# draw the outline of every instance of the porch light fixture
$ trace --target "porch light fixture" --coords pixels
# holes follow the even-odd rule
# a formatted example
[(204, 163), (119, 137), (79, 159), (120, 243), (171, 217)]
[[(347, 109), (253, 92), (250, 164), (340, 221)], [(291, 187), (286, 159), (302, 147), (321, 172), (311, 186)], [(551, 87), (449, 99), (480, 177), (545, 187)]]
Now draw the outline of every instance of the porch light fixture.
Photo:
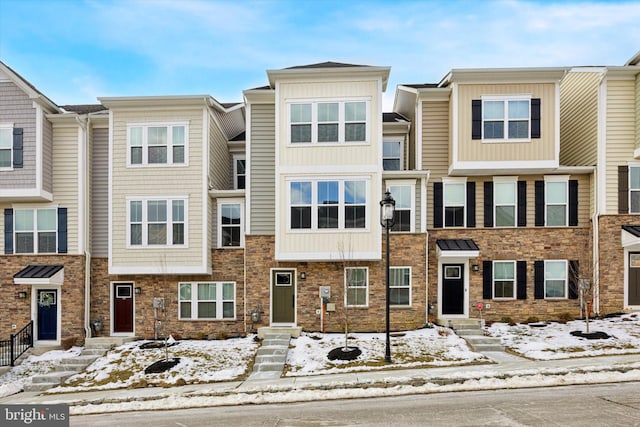
[(21, 291), (19, 292), (18, 293), (18, 298), (22, 299), (26, 299), (27, 295), (26, 291)]
[(472, 271), (477, 272), (479, 271), (479, 265), (477, 264), (473, 264), (472, 267)]
[(381, 224), (386, 230), (386, 334), (385, 357), (385, 363), (391, 363), (390, 328), (390, 265), (389, 261), (390, 257), (390, 251), (389, 232), (394, 223), (395, 201), (388, 190), (385, 193), (383, 200), (380, 201), (380, 220)]
[(306, 280), (306, 272), (301, 272), (300, 275), (300, 279), (302, 280)]
[(137, 294), (137, 295), (141, 294), (141, 287), (135, 287), (134, 290), (135, 294)]

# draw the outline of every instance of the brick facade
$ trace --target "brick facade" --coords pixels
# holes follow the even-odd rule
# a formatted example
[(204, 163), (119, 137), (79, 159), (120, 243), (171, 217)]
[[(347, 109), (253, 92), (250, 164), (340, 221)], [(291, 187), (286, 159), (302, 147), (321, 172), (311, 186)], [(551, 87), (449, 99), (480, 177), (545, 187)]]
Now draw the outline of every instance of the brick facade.
[(637, 215), (608, 215), (599, 217), (599, 275), (600, 297), (600, 313), (604, 314), (608, 313), (619, 312), (625, 309), (624, 298), (624, 249), (621, 241), (622, 225), (634, 225), (638, 224)]
[[(484, 310), (483, 315), (485, 319), (497, 321), (507, 316), (517, 322), (526, 320), (530, 317), (536, 317), (540, 320), (555, 320), (565, 313), (578, 317), (580, 313), (578, 299), (547, 300), (534, 298), (534, 261), (543, 260), (578, 260), (580, 265), (590, 269), (592, 254), (592, 242), (590, 228), (525, 228), (503, 229), (439, 229), (429, 231), (429, 302), (433, 304), (437, 314), (438, 276), (438, 260), (436, 254), (436, 239), (472, 238), (479, 248), (479, 257), (469, 259), (469, 317), (480, 317), (475, 305), (479, 302), (483, 302), (485, 306), (490, 303), (491, 308)], [(483, 263), (485, 261), (503, 260), (526, 261), (527, 281), (526, 294), (527, 298), (523, 300), (503, 300), (483, 299)], [(473, 263), (479, 266), (479, 272), (471, 271)]]
[[(321, 315), (315, 312), (321, 308), (319, 286), (331, 286), (331, 298), (329, 302), (336, 304), (336, 312), (325, 313), (323, 329), (327, 332), (339, 332), (344, 330), (345, 319), (344, 296), (344, 267), (367, 267), (369, 274), (369, 303), (367, 308), (353, 307), (346, 310), (346, 318), (350, 330), (362, 332), (373, 331), (381, 331), (385, 330), (386, 296), (386, 273), (384, 257), (385, 238), (382, 243), (383, 261), (289, 262), (276, 262), (274, 256), (274, 236), (247, 235), (245, 239), (247, 258), (246, 262), (247, 280), (247, 303), (249, 310), (258, 307), (262, 309), (262, 322), (259, 326), (269, 326), (270, 316), (270, 297), (271, 269), (295, 269), (297, 273), (297, 325), (308, 331), (321, 331)], [(392, 307), (390, 311), (391, 330), (415, 329), (426, 324), (426, 236), (422, 234), (392, 234), (390, 238), (391, 243), (390, 266), (411, 267), (411, 306), (406, 308)], [(302, 271), (306, 276), (305, 280), (300, 277)]]

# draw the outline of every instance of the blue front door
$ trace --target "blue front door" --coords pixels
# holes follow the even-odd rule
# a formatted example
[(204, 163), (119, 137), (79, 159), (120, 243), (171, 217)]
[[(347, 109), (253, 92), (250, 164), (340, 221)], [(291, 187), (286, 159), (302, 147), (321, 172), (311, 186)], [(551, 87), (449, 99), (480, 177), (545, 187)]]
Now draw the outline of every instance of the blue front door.
[(37, 291), (37, 302), (38, 306), (37, 317), (37, 326), (38, 330), (37, 337), (38, 340), (57, 340), (57, 314), (58, 292), (54, 289), (42, 289)]

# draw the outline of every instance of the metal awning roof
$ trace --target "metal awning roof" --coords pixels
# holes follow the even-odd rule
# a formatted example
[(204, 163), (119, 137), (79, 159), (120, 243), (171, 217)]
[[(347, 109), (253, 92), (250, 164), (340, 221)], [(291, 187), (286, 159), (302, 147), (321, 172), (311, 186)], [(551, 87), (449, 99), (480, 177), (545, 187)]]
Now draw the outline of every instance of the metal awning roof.
[(479, 257), (479, 248), (475, 242), (471, 239), (436, 239), (437, 251), (437, 257), (449, 257), (466, 258)]
[(61, 285), (63, 281), (64, 270), (64, 266), (59, 264), (49, 265), (31, 264), (21, 270), (13, 276), (15, 284), (27, 284), (31, 285), (36, 284)]

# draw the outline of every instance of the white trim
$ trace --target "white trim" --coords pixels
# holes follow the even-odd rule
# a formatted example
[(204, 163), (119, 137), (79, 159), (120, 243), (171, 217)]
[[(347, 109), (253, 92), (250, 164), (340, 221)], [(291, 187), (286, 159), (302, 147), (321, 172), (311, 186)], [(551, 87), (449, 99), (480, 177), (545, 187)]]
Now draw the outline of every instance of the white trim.
[[(531, 106), (532, 94), (511, 94), (509, 95), (482, 95), (481, 98), (483, 115), (481, 118), (481, 143), (518, 143), (531, 142)], [(509, 113), (508, 102), (510, 101), (528, 101), (529, 108), (527, 120), (528, 126), (528, 134), (526, 138), (509, 138)], [(504, 114), (501, 120), (489, 120), (487, 121), (496, 122), (501, 121), (503, 124), (503, 138), (485, 138), (484, 133), (484, 126), (485, 120), (484, 116), (485, 106), (485, 102), (502, 102), (504, 105)], [(524, 119), (517, 119), (518, 121), (522, 121)]]
[(53, 194), (49, 192), (45, 191), (40, 188), (33, 188), (29, 189), (0, 189), (0, 199), (21, 199), (25, 200), (32, 199), (38, 199), (38, 201), (42, 201), (51, 202), (53, 199)]
[[(443, 228), (465, 228), (467, 225), (467, 213), (468, 209), (467, 202), (467, 177), (452, 177), (446, 176), (441, 178), (442, 186), (442, 210)], [(464, 193), (463, 198), (463, 224), (460, 226), (447, 226), (446, 223), (446, 189), (447, 185), (463, 185), (463, 189)], [(451, 205), (454, 207), (459, 207), (459, 205)]]
[[(640, 238), (634, 236), (636, 240), (635, 245), (629, 247), (625, 247), (623, 252), (624, 256), (623, 268), (624, 274), (624, 287), (624, 296), (623, 298), (624, 310), (633, 310), (635, 311), (640, 310), (640, 305), (628, 305), (629, 297), (629, 257), (631, 253), (636, 253), (640, 252)], [(625, 232), (623, 229), (623, 236)]]
[[(369, 267), (363, 266), (349, 266), (343, 268), (343, 287), (344, 299), (343, 303), (345, 308), (369, 308), (370, 284), (370, 280)], [(347, 305), (348, 291), (347, 270), (365, 270), (366, 277), (365, 284), (366, 293), (365, 298), (365, 305)]]
[[(298, 274), (296, 268), (269, 268), (269, 314), (270, 312), (269, 320), (270, 326), (275, 327), (280, 326), (295, 327), (297, 324), (297, 310), (298, 306), (297, 295), (297, 280)], [(273, 289), (275, 285), (273, 280), (274, 272), (284, 272), (291, 273), (292, 279), (292, 283), (294, 294), (294, 319), (293, 323), (274, 323), (273, 318), (273, 301), (274, 297), (273, 293)]]
[(607, 144), (606, 131), (607, 121), (606, 117), (607, 113), (607, 81), (603, 79), (598, 89), (597, 111), (597, 163), (601, 172), (598, 175), (597, 190), (599, 194), (597, 210), (599, 215), (608, 212), (607, 207), (607, 177), (609, 173), (607, 162)]
[[(389, 270), (398, 269), (396, 270), (403, 269), (409, 269), (409, 282), (408, 286), (409, 292), (409, 301), (408, 305), (390, 305), (391, 307), (404, 308), (409, 308), (413, 307), (413, 278), (412, 276), (413, 272), (411, 266), (395, 266), (391, 265)], [(404, 289), (404, 287), (394, 287), (400, 289)], [(390, 286), (391, 289), (395, 288)]]
[[(410, 204), (409, 208), (410, 212), (410, 230), (406, 231), (396, 231), (390, 230), (390, 232), (394, 233), (411, 232), (415, 232), (416, 216), (416, 196), (415, 198), (416, 190), (416, 179), (396, 180), (391, 180), (387, 179), (384, 186), (389, 192), (391, 187), (409, 187), (410, 197)], [(396, 211), (398, 208), (396, 205)]]
[[(251, 208), (251, 169), (250, 165), (251, 161), (251, 147), (252, 117), (251, 104), (246, 103), (246, 114), (245, 143), (246, 161), (245, 166), (246, 170), (245, 179), (245, 206), (246, 210), (245, 221), (245, 232), (251, 233), (251, 214), (250, 216)], [(275, 138), (276, 143), (274, 148), (277, 152), (277, 137)], [(278, 182), (276, 179), (276, 191), (277, 193)], [(276, 212), (277, 210), (277, 204), (276, 206)], [(280, 175), (276, 175), (276, 177)]]
[[(177, 286), (178, 314), (177, 319), (180, 321), (210, 321), (214, 322), (225, 321), (236, 321), (238, 312), (237, 307), (237, 281), (178, 281)], [(180, 289), (181, 285), (189, 285), (191, 288), (191, 298), (189, 302), (191, 305), (191, 317), (181, 317), (181, 303), (183, 302), (180, 298)], [(224, 284), (233, 284), (233, 317), (224, 317), (224, 300), (223, 296), (224, 288)], [(198, 286), (196, 286), (202, 284), (216, 284), (216, 300), (200, 300), (198, 297)], [(198, 304), (200, 301), (211, 302), (215, 302), (216, 306), (216, 317), (198, 317)]]
[[(244, 205), (244, 199), (236, 198), (218, 198), (217, 201), (216, 217), (217, 241), (216, 247), (223, 249), (236, 249), (245, 247), (245, 233), (244, 220), (245, 216)], [(240, 223), (238, 226), (240, 229), (240, 246), (221, 246), (222, 238), (222, 212), (221, 205), (240, 205)]]
[[(215, 117), (210, 113), (209, 109), (205, 107), (202, 114), (203, 125), (202, 140), (202, 167), (201, 220), (202, 225), (201, 236), (202, 241), (201, 250), (201, 258), (209, 273), (212, 270), (211, 247), (213, 220), (212, 216), (209, 212), (210, 205), (212, 202), (208, 195), (209, 187), (209, 172), (211, 159), (209, 155), (210, 139), (210, 135), (211, 117), (213, 117), (215, 125), (219, 127)], [(185, 205), (185, 243), (188, 242), (187, 226), (188, 222), (187, 209)], [(188, 154), (185, 149), (185, 156)], [(186, 157), (184, 161), (188, 161)]]
[[(61, 287), (57, 285), (48, 285), (34, 284), (31, 293), (31, 317), (34, 321), (33, 328), (33, 341), (34, 347), (55, 345), (58, 346), (61, 344), (62, 312), (62, 296)], [(56, 340), (38, 340), (38, 306), (37, 295), (39, 290), (55, 290), (57, 293), (57, 323)]]
[[(125, 200), (126, 240), (126, 249), (136, 250), (141, 249), (154, 249), (158, 248), (175, 249), (180, 249), (189, 248), (189, 241), (188, 237), (189, 229), (189, 195), (159, 196), (126, 196)], [(163, 245), (159, 244), (148, 244), (148, 201), (162, 201), (166, 202), (166, 233), (167, 243)], [(176, 223), (184, 223), (184, 242), (181, 244), (168, 243), (172, 240), (173, 232), (172, 226), (175, 222), (173, 220), (173, 201), (183, 201), (184, 213), (184, 220)], [(142, 202), (141, 211), (142, 218), (141, 225), (142, 228), (141, 233), (142, 244), (138, 245), (131, 244), (131, 215), (130, 208), (131, 202), (136, 202), (138, 201)], [(208, 198), (203, 199), (203, 205), (207, 205)], [(208, 239), (203, 241), (203, 246), (207, 247)], [(206, 234), (206, 227), (203, 227)]]
[[(545, 183), (544, 190), (544, 198), (545, 202), (544, 207), (544, 226), (552, 228), (555, 227), (565, 227), (569, 226), (569, 206), (570, 202), (569, 189), (569, 175), (544, 175), (544, 182)], [(548, 188), (547, 183), (565, 183), (565, 199), (566, 201), (564, 205), (565, 209), (565, 223), (560, 225), (549, 225), (547, 220), (548, 206), (550, 206), (548, 202), (547, 191)], [(554, 204), (553, 206), (561, 206), (558, 204)]]
[(427, 232), (427, 192), (428, 176), (420, 179), (421, 204), (420, 220), (420, 232), (425, 233)]
[(177, 274), (211, 274), (206, 263), (203, 264), (172, 266), (152, 266), (148, 265), (132, 266), (118, 266), (116, 267), (112, 266), (109, 271), (109, 274), (114, 275), (126, 275), (149, 274), (160, 274), (164, 275)]
[[(494, 176), (493, 179), (493, 201), (492, 199), (493, 207), (493, 228), (512, 228), (517, 227), (518, 223), (518, 186), (517, 182), (518, 178), (517, 176)], [(496, 200), (497, 191), (496, 190), (496, 184), (513, 184), (513, 194), (514, 200), (513, 204), (514, 212), (514, 221), (513, 225), (497, 225), (497, 208), (498, 206)], [(511, 206), (506, 204), (500, 206)]]
[[(126, 168), (144, 168), (167, 167), (189, 167), (189, 158), (190, 122), (188, 121), (146, 122), (134, 122), (126, 123)], [(153, 127), (166, 128), (167, 130), (166, 152), (167, 163), (148, 163), (148, 151), (149, 147), (148, 140), (148, 130)], [(184, 163), (173, 163), (173, 129), (176, 127), (184, 127)], [(142, 153), (141, 164), (131, 164), (131, 130), (134, 128), (141, 128), (142, 136), (141, 147)], [(203, 140), (208, 134), (208, 128), (203, 128)], [(206, 109), (203, 108), (204, 114), (206, 114)], [(203, 126), (207, 123), (203, 122)]]
[(108, 143), (108, 165), (109, 163), (108, 172), (108, 270), (109, 274), (113, 274), (113, 201), (113, 166), (114, 168), (113, 155), (114, 145), (113, 138), (113, 128), (114, 122), (113, 115), (113, 111), (109, 109)]
[[(382, 161), (382, 170), (386, 172), (389, 171), (401, 171), (406, 170), (404, 158), (405, 146), (406, 139), (402, 136), (384, 136), (382, 142), (382, 152), (380, 157)], [(385, 160), (384, 153), (384, 143), (398, 143), (400, 147), (399, 159), (399, 169), (394, 169), (384, 170), (384, 161)], [(389, 160), (395, 159), (395, 157), (388, 157)]]
[[(444, 258), (438, 258), (437, 301), (438, 309), (437, 318), (458, 319), (465, 319), (469, 317), (469, 257), (462, 255), (458, 257)], [(443, 281), (442, 267), (446, 264), (463, 264), (463, 275), (464, 291), (463, 314), (454, 315), (450, 314), (443, 315), (442, 311)]]
[[(380, 169), (378, 165), (348, 165), (346, 170), (345, 165), (295, 165), (291, 166), (278, 166), (278, 171), (275, 176), (299, 174), (300, 175), (309, 175), (314, 174), (318, 176), (328, 174), (336, 174), (344, 177), (353, 174), (376, 174), (380, 172)], [(384, 171), (387, 173), (391, 171)]]
[[(135, 281), (109, 281), (109, 313), (110, 321), (109, 330), (110, 336), (118, 336), (131, 337), (135, 336), (136, 322), (135, 316), (136, 310), (136, 302), (135, 285)], [(132, 309), (132, 332), (114, 332), (114, 285), (118, 284), (131, 284), (133, 304)]]
[(232, 156), (233, 166), (233, 186), (235, 190), (238, 190), (238, 175), (237, 162), (240, 160), (245, 160), (245, 174), (243, 175), (245, 179), (245, 189), (246, 187), (246, 178), (247, 174), (246, 163), (246, 154), (235, 154)]
[[(77, 191), (78, 193), (77, 208), (78, 213), (77, 218), (78, 223), (77, 230), (77, 253), (83, 253), (85, 249), (85, 239), (86, 227), (85, 223), (87, 216), (87, 211), (85, 211), (86, 191), (87, 183), (89, 182), (88, 177), (86, 174), (88, 160), (86, 156), (87, 147), (85, 143), (85, 131), (81, 124), (78, 128), (78, 137), (77, 160), (78, 164), (77, 173)], [(68, 249), (70, 249), (70, 245), (68, 245)]]
[(628, 208), (626, 213), (631, 214), (636, 214), (640, 213), (640, 212), (632, 212), (632, 206), (631, 196), (632, 190), (639, 193), (640, 188), (631, 189), (631, 168), (640, 168), (640, 162), (634, 161), (629, 161), (627, 164), (628, 168), (627, 187), (627, 204)]
[[(339, 257), (337, 256), (335, 252), (303, 252), (298, 251), (292, 252), (276, 253), (276, 260), (281, 261), (334, 261), (340, 261)], [(344, 260), (350, 260), (365, 261), (369, 260), (374, 261), (380, 261), (380, 252), (372, 251), (359, 251), (344, 255), (351, 255)]]
[[(517, 299), (517, 286), (518, 282), (517, 271), (517, 262), (514, 260), (492, 260), (492, 266), (491, 299), (499, 301), (511, 301)], [(495, 297), (495, 285), (496, 279), (495, 275), (496, 269), (495, 267), (496, 263), (511, 263), (513, 266), (513, 297)]]
[[(7, 167), (0, 167), (0, 171), (10, 171), (14, 169), (14, 159), (13, 138), (13, 134), (14, 124), (11, 122), (4, 122), (0, 124), (0, 131), (4, 131), (8, 132), (9, 136), (9, 145), (8, 149), (10, 152), (10, 165)], [(6, 147), (1, 149), (7, 150)]]
[(472, 174), (480, 172), (484, 173), (490, 171), (494, 172), (498, 170), (510, 172), (519, 172), (523, 171), (532, 172), (539, 171), (543, 173), (552, 171), (558, 169), (559, 165), (558, 160), (553, 160), (507, 161), (456, 161), (454, 160), (449, 168), (449, 174)]
[[(565, 259), (551, 259), (549, 260), (544, 260), (544, 267), (543, 290), (543, 295), (545, 300), (565, 300), (569, 299), (569, 274), (570, 276), (569, 267), (569, 262)], [(546, 286), (547, 278), (546, 270), (547, 272), (547, 263), (557, 263), (559, 262), (563, 262), (565, 266), (564, 291), (564, 297), (547, 297)], [(550, 279), (553, 280), (559, 280), (557, 279)]]

